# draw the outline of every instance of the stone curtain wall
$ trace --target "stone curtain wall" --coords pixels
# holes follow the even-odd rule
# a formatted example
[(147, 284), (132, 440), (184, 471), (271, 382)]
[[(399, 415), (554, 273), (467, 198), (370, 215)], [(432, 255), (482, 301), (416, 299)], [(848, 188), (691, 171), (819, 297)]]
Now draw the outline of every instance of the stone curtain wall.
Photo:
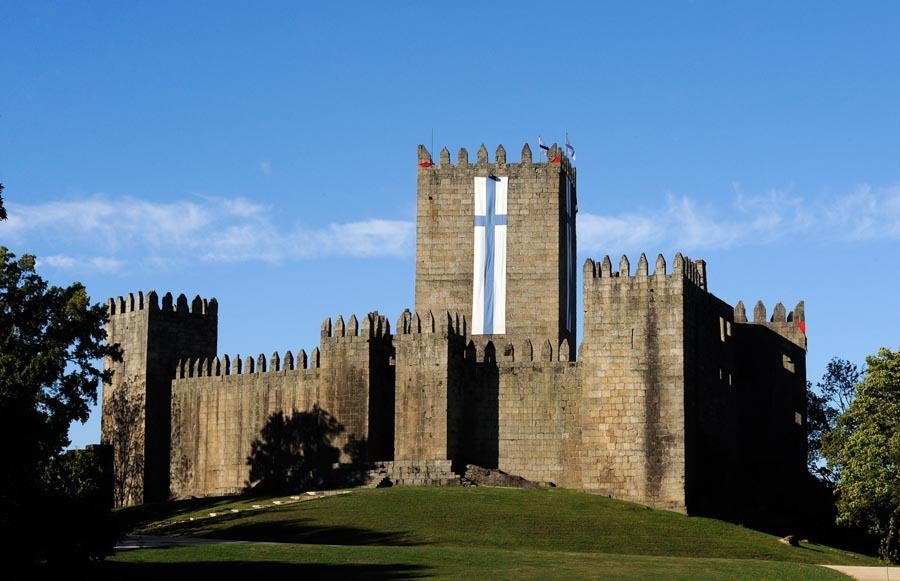
[[(451, 164), (449, 150), (442, 149), (438, 164), (432, 164), (431, 154), (423, 146), (419, 146), (415, 306), (417, 313), (456, 311), (471, 318), (473, 269), (474, 181), (475, 176), (508, 176), (506, 338), (518, 340), (539, 337), (550, 337), (554, 346), (565, 337), (574, 343), (574, 331), (568, 335), (565, 330), (565, 263), (566, 249), (564, 176), (568, 175), (575, 187), (575, 170), (564, 156), (560, 163), (533, 163), (531, 150), (527, 144), (523, 147), (520, 163), (507, 163), (505, 148), (498, 146), (492, 163), (483, 144), (479, 149), (475, 163), (470, 164), (467, 149), (459, 149), (456, 164)], [(561, 152), (554, 144), (551, 154)]]
[(463, 318), (444, 312), (438, 321), (428, 312), (424, 317), (407, 311), (399, 318), (393, 341), (396, 356), (395, 373), (394, 461), (443, 460), (453, 458), (458, 452), (460, 441), (461, 388), (463, 379), (462, 364), (463, 338), (458, 334), (465, 325)]
[(232, 494), (239, 492), (248, 484), (249, 468), (247, 461), (251, 453), (251, 443), (260, 437), (260, 431), (273, 413), (292, 410), (309, 411), (316, 402), (321, 369), (317, 368), (265, 372), (251, 371), (245, 367), (244, 373), (179, 379), (173, 382), (172, 416), (173, 422), (171, 460), (172, 470), (171, 479), (172, 495), (176, 497)]
[(579, 454), (581, 435), (579, 416), (580, 410), (580, 394), (576, 364), (567, 362), (527, 362), (502, 363), (499, 369), (498, 466), (501, 470), (537, 482), (553, 483), (559, 486), (579, 487)]
[(173, 385), (172, 406), (171, 486), (173, 496), (230, 494), (242, 489), (248, 484), (250, 448), (273, 413), (310, 412), (314, 405), (331, 414), (345, 429), (332, 444), (342, 450), (340, 462), (351, 462), (351, 457), (344, 447), (352, 441), (366, 445), (373, 435), (370, 431), (370, 401), (378, 402), (389, 395), (384, 391), (389, 387), (373, 383), (370, 364), (372, 349), (379, 347), (389, 329), (384, 318), (373, 314), (365, 317), (361, 334), (354, 315), (346, 326), (340, 316), (334, 326), (329, 318), (322, 325), (321, 349), (315, 348), (309, 357), (302, 349), (295, 358), (292, 354), (239, 358), (183, 361)]

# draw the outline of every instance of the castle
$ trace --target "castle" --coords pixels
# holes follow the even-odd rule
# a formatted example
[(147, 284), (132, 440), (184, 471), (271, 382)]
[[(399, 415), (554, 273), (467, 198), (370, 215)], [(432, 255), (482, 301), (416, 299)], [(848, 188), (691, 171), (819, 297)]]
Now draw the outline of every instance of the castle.
[(576, 168), (555, 144), (545, 161), (535, 162), (527, 144), (518, 163), (507, 163), (505, 148), (498, 147), (492, 162), (483, 144), (472, 164), (463, 148), (453, 164), (445, 147), (436, 164), (424, 145), (418, 148), (415, 310), (401, 313), (393, 325), (380, 313), (324, 320), (320, 345), (312, 350), (243, 358), (217, 354), (217, 300), (141, 293), (108, 301), (107, 341), (121, 345), (124, 360), (104, 362), (115, 374), (103, 392), (102, 441), (114, 447), (117, 502), (124, 505), (188, 496), (236, 493), (248, 486), (251, 446), (272, 414), (326, 410), (343, 427), (338, 444), (356, 443), (358, 454), (341, 453), (340, 462), (381, 463), (396, 484), (448, 484), (459, 480), (454, 472), (469, 463), (501, 470), (531, 480), (693, 514), (738, 514), (793, 500), (806, 469), (805, 322), (802, 302), (789, 314), (779, 302), (769, 319), (762, 303), (757, 303), (749, 322), (742, 302), (730, 307), (707, 290), (707, 264), (676, 254), (669, 262), (660, 254), (651, 266), (642, 254), (634, 269), (624, 255), (615, 267), (608, 257), (583, 263), (583, 341), (576, 350)]

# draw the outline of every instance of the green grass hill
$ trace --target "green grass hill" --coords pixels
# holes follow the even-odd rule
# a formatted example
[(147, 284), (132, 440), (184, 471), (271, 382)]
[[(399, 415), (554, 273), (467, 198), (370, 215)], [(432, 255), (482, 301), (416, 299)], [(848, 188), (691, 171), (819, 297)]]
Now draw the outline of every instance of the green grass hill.
[(816, 564), (877, 565), (876, 559), (804, 541), (798, 548), (779, 542), (780, 538), (717, 520), (686, 516), (569, 490), (551, 489), (536, 491), (480, 487), (476, 488), (406, 488), (354, 489), (347, 492), (272, 498), (235, 497), (182, 501), (122, 510), (118, 514), (133, 532), (150, 535), (199, 537), (252, 543), (221, 543), (121, 551), (101, 566), (100, 578), (158, 578), (162, 575), (212, 574), (231, 578), (270, 573), (302, 575), (306, 579), (318, 577), (380, 579), (444, 578), (491, 579), (554, 578), (585, 579), (847, 579)]

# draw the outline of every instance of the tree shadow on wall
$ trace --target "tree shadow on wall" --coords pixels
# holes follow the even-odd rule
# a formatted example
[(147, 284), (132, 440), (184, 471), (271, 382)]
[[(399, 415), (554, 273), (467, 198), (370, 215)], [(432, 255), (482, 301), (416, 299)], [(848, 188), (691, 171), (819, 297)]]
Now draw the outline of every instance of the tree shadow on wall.
[(114, 505), (119, 507), (140, 504), (144, 501), (144, 488), (143, 484), (144, 468), (144, 437), (143, 422), (136, 421), (144, 416), (143, 400), (137, 392), (133, 393), (130, 385), (126, 381), (117, 389), (113, 390), (111, 395), (104, 405), (108, 408), (105, 412), (112, 425), (104, 425), (102, 441), (112, 446), (114, 457), (113, 489)]
[(350, 464), (340, 464), (341, 450), (332, 443), (345, 432), (344, 426), (326, 410), (316, 405), (308, 412), (295, 412), (288, 417), (282, 412), (274, 413), (269, 417), (258, 438), (251, 444), (251, 455), (246, 459), (250, 468), (249, 481), (246, 488), (248, 492), (267, 494), (272, 494), (353, 486), (364, 483), (366, 474), (362, 462), (366, 457), (366, 440), (350, 436), (343, 450), (350, 458)]

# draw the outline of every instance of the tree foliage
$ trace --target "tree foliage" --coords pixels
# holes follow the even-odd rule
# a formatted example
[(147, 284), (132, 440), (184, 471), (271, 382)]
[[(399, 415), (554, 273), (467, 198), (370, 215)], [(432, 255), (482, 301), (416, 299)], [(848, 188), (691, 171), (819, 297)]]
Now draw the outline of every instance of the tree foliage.
[(0, 247), (0, 437), (4, 447), (4, 463), (0, 479), (0, 528), (5, 536), (11, 535), (15, 554), (23, 560), (32, 557), (40, 537), (30, 537), (31, 511), (50, 490), (45, 476), (51, 465), (69, 443), (68, 430), (72, 421), (87, 421), (91, 404), (96, 403), (98, 383), (108, 376), (96, 366), (104, 356), (119, 358), (118, 347), (105, 345), (104, 323), (107, 315), (105, 305), (92, 305), (83, 285), (76, 283), (64, 288), (50, 285), (35, 271), (35, 257), (27, 254), (18, 259), (4, 247)]
[(847, 410), (855, 395), (856, 387), (860, 380), (861, 373), (856, 364), (839, 358), (832, 358), (827, 365), (825, 374), (814, 390), (811, 382), (807, 382), (807, 436), (808, 468), (810, 473), (832, 487), (836, 483), (837, 475), (832, 467), (825, 464), (821, 451), (823, 437), (836, 428), (838, 419)]
[(895, 563), (900, 562), (900, 353), (882, 347), (877, 354), (866, 358), (867, 366), (863, 380), (858, 386), (855, 397), (837, 421), (836, 428), (824, 436), (822, 452), (830, 465), (840, 473), (836, 489), (839, 522), (861, 526), (880, 537), (880, 556)]
[(0, 183), (0, 220), (7, 220), (7, 213), (4, 207), (3, 202), (2, 192), (3, 190), (3, 185), (4, 184)]

